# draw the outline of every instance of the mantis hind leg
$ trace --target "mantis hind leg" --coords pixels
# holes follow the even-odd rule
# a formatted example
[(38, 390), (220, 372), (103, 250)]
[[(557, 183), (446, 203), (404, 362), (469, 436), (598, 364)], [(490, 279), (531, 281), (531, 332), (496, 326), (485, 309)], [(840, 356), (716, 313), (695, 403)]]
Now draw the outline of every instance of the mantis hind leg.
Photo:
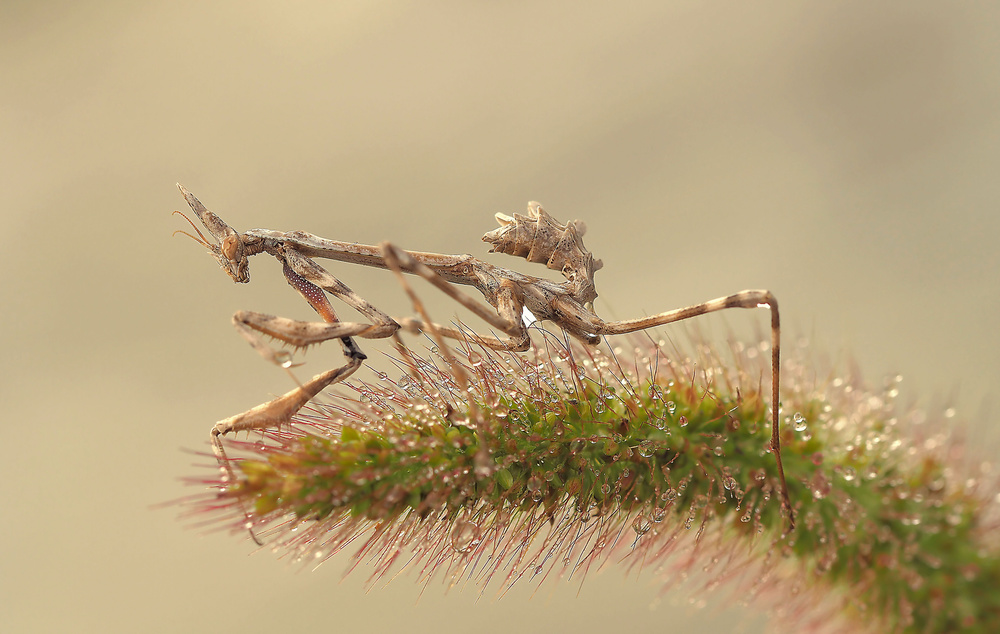
[(789, 530), (794, 529), (794, 512), (784, 473), (780, 447), (779, 411), (780, 351), (780, 317), (776, 298), (769, 290), (748, 290), (699, 304), (639, 319), (602, 323), (597, 334), (624, 334), (687, 319), (709, 313), (732, 308), (769, 308), (771, 319), (772, 431), (770, 444), (776, 460), (782, 498), (782, 506), (787, 510), (788, 516)]

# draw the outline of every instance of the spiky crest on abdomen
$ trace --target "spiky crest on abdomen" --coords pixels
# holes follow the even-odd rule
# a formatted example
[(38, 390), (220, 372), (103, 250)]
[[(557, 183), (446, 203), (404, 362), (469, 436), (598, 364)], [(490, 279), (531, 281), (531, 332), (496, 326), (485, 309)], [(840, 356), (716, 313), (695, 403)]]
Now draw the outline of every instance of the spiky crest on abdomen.
[(499, 252), (525, 258), (528, 262), (542, 263), (552, 270), (560, 271), (573, 286), (573, 295), (583, 303), (593, 302), (597, 295), (594, 285), (594, 273), (603, 266), (603, 262), (586, 249), (581, 239), (587, 228), (581, 220), (574, 220), (562, 225), (544, 210), (538, 202), (528, 202), (527, 216), (515, 213), (513, 217), (500, 213), (495, 216), (501, 228), (486, 233), (482, 240), (492, 244), (491, 252)]

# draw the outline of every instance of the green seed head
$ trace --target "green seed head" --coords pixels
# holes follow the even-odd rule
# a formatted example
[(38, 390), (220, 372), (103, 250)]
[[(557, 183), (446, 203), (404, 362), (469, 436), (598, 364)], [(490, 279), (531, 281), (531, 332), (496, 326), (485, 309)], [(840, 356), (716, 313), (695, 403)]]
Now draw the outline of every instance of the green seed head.
[[(439, 353), (414, 361), (396, 380), (379, 372), (375, 384), (355, 383), (328, 404), (317, 404), (290, 429), (265, 432), (264, 443), (228, 442), (238, 477), (235, 483), (221, 481), (192, 504), (243, 533), (249, 514), (255, 533), (313, 563), (356, 545), (377, 567), (373, 582), (390, 574), (403, 552), (425, 573), (421, 579), (470, 577), (502, 592), (515, 583), (573, 574), (578, 579), (610, 558), (670, 571), (666, 583), (697, 576), (696, 594), (723, 584), (804, 632), (813, 624), (842, 624), (843, 631), (1000, 631), (1000, 558), (998, 554), (996, 484), (983, 478), (993, 464), (974, 470), (962, 462), (963, 448), (942, 424), (918, 423), (895, 404), (895, 384), (874, 393), (850, 378), (822, 378), (792, 355), (782, 368), (781, 443), (788, 488), (799, 520), (794, 531), (786, 533), (776, 463), (771, 451), (765, 347), (715, 349), (699, 342), (690, 355), (637, 337), (626, 351), (569, 346), (550, 338), (523, 356), (471, 347), (456, 351), (460, 370)], [(469, 376), (467, 390), (455, 374), (461, 370)]]

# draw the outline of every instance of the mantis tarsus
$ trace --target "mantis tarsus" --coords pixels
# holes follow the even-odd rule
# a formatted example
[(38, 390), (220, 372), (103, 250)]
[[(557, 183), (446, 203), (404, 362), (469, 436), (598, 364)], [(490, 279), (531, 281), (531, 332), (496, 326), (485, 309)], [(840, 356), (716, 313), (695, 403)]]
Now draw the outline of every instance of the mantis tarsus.
[[(177, 184), (191, 208), (219, 244), (212, 243), (191, 223), (199, 238), (181, 231), (207, 247), (226, 273), (237, 283), (249, 282), (248, 257), (267, 252), (282, 262), (284, 276), (322, 318), (323, 322), (306, 322), (241, 310), (232, 317), (236, 329), (261, 356), (285, 368), (292, 366), (290, 352), (273, 350), (263, 339), (264, 334), (298, 348), (336, 338), (340, 340), (348, 363), (318, 375), (285, 395), (217, 423), (212, 430), (213, 451), (231, 479), (233, 474), (220, 437), (230, 432), (273, 428), (289, 422), (300, 409), (325, 388), (350, 376), (366, 358), (353, 338), (377, 339), (395, 336), (400, 329), (462, 340), (470, 338), (469, 332), (431, 322), (400, 273), (405, 272), (421, 276), (507, 337), (470, 335), (477, 343), (497, 350), (526, 351), (532, 345), (522, 315), (525, 308), (537, 319), (551, 321), (579, 340), (594, 346), (603, 336), (629, 333), (729, 308), (769, 308), (771, 317), (772, 426), (771, 447), (776, 459), (783, 505), (788, 515), (789, 531), (794, 527), (794, 515), (781, 460), (779, 429), (779, 384), (780, 322), (776, 297), (768, 290), (748, 290), (695, 305), (633, 320), (605, 321), (594, 312), (594, 273), (603, 266), (583, 245), (584, 224), (577, 220), (561, 225), (536, 202), (528, 203), (527, 215), (495, 215), (501, 227), (484, 235), (483, 240), (492, 243), (492, 250), (518, 256), (561, 272), (567, 281), (558, 283), (493, 265), (470, 256), (405, 251), (385, 241), (376, 246), (330, 240), (300, 231), (282, 232), (256, 228), (240, 234), (207, 208), (183, 186)], [(314, 257), (394, 270), (421, 318), (393, 318), (371, 305), (314, 261)], [(337, 297), (369, 319), (371, 323), (341, 322), (326, 295)], [(459, 290), (456, 285), (472, 286), (481, 292), (488, 305)]]

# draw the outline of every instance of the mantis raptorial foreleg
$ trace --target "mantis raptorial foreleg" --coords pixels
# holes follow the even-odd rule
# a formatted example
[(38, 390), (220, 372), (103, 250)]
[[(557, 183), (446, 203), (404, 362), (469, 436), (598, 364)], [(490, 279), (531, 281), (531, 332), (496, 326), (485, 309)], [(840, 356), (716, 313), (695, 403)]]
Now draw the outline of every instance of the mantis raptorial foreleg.
[[(380, 338), (388, 336), (400, 328), (392, 319), (355, 294), (338, 280), (324, 271), (308, 258), (290, 250), (286, 250), (283, 256), (283, 272), (290, 286), (300, 293), (319, 315), (323, 318), (325, 322), (311, 322), (296, 320), (249, 311), (238, 311), (233, 318), (234, 326), (253, 348), (266, 359), (287, 368), (291, 366), (291, 354), (283, 350), (274, 351), (264, 340), (261, 335), (266, 335), (298, 348), (337, 338), (341, 339), (345, 354), (351, 358), (358, 357), (365, 358), (351, 337)], [(340, 297), (371, 319), (376, 323), (340, 322), (323, 290)], [(319, 285), (295, 271), (294, 266), (301, 270)]]

